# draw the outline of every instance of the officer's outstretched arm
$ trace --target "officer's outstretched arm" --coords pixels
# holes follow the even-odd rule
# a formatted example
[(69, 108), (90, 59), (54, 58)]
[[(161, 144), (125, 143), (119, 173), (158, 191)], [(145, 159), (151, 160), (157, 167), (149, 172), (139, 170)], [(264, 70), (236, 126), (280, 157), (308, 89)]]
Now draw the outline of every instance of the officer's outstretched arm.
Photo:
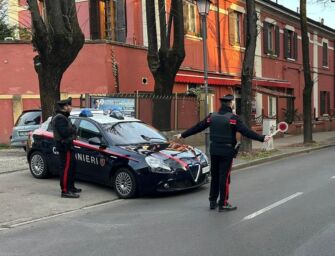
[(184, 138), (185, 138), (198, 133), (204, 130), (210, 126), (211, 122), (211, 115), (210, 113), (207, 117), (192, 127), (182, 133), (181, 132), (181, 137)]
[(237, 122), (236, 127), (237, 131), (241, 133), (244, 136), (250, 139), (256, 140), (262, 142), (264, 141), (265, 137), (264, 135), (260, 135), (247, 127), (237, 116), (236, 118)]

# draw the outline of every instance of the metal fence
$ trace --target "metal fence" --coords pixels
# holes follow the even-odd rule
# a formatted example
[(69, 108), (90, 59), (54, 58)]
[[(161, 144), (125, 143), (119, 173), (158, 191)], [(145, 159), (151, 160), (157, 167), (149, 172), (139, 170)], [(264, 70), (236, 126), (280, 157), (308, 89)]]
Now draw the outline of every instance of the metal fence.
[[(116, 109), (122, 111), (125, 115), (134, 117), (152, 125), (153, 115), (153, 111), (157, 111), (155, 108), (159, 107), (160, 103), (163, 104), (170, 102), (170, 110), (171, 130), (178, 130), (188, 128), (199, 121), (200, 109), (200, 102), (196, 97), (183, 94), (175, 94), (167, 96), (162, 96), (149, 93), (140, 93), (122, 93), (103, 95), (86, 94), (81, 97), (80, 107), (88, 107), (98, 109), (107, 110)], [(162, 118), (166, 118), (166, 116), (162, 116)]]

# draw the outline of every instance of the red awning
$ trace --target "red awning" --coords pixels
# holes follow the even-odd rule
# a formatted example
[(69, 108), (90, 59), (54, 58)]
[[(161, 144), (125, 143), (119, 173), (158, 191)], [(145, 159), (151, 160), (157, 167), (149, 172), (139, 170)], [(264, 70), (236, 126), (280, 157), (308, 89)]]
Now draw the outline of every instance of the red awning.
[(258, 86), (274, 87), (281, 88), (291, 88), (291, 83), (287, 81), (279, 80), (265, 79), (257, 78), (253, 80), (253, 85)]
[[(208, 79), (208, 84), (211, 85), (218, 85), (235, 86), (240, 85), (240, 80), (238, 79), (231, 78), (217, 77), (209, 76)], [(182, 83), (205, 84), (204, 83), (204, 77), (202, 76), (197, 75), (181, 74), (177, 74), (176, 77), (175, 82)]]
[[(291, 83), (287, 81), (269, 79), (257, 78), (253, 80), (253, 85), (258, 86), (274, 87), (281, 88), (289, 88), (291, 87)], [(209, 76), (208, 79), (208, 84), (211, 85), (237, 86), (240, 86), (241, 82), (241, 80), (237, 78), (221, 77)], [(181, 74), (179, 72), (176, 76), (175, 82), (180, 83), (204, 84), (204, 77), (202, 76), (190, 74)]]

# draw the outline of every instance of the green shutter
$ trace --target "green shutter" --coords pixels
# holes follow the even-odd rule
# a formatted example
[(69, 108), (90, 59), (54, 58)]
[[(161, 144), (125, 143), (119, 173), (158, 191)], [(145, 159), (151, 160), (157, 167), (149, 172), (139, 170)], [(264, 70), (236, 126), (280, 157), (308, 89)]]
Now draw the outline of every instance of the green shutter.
[(289, 44), (288, 39), (288, 33), (289, 33), (287, 29), (284, 29), (284, 56), (285, 58), (289, 58), (290, 57), (288, 51), (288, 42)]
[(280, 52), (280, 31), (278, 26), (275, 26), (275, 53), (279, 58)]
[(264, 22), (263, 25), (263, 50), (264, 54), (267, 54), (269, 52), (268, 45), (268, 23)]
[(293, 44), (294, 55), (293, 55), (295, 60), (299, 59), (298, 58), (298, 46), (297, 33), (295, 32), (294, 31)]

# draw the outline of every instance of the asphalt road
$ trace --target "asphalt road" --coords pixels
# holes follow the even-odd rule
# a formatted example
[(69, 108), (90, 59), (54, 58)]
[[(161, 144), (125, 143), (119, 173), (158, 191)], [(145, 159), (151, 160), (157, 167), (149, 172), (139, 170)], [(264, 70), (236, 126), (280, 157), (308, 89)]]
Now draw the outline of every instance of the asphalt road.
[(221, 213), (208, 210), (208, 186), (187, 193), (130, 200), (118, 200), (101, 205), (89, 207), (72, 212), (20, 225), (0, 231), (0, 256), (17, 255), (61, 255), (156, 256), (203, 256), (207, 255), (242, 256), (320, 256), (335, 256), (335, 169), (334, 165), (335, 147), (237, 171), (232, 174), (231, 202), (239, 207), (237, 211)]

